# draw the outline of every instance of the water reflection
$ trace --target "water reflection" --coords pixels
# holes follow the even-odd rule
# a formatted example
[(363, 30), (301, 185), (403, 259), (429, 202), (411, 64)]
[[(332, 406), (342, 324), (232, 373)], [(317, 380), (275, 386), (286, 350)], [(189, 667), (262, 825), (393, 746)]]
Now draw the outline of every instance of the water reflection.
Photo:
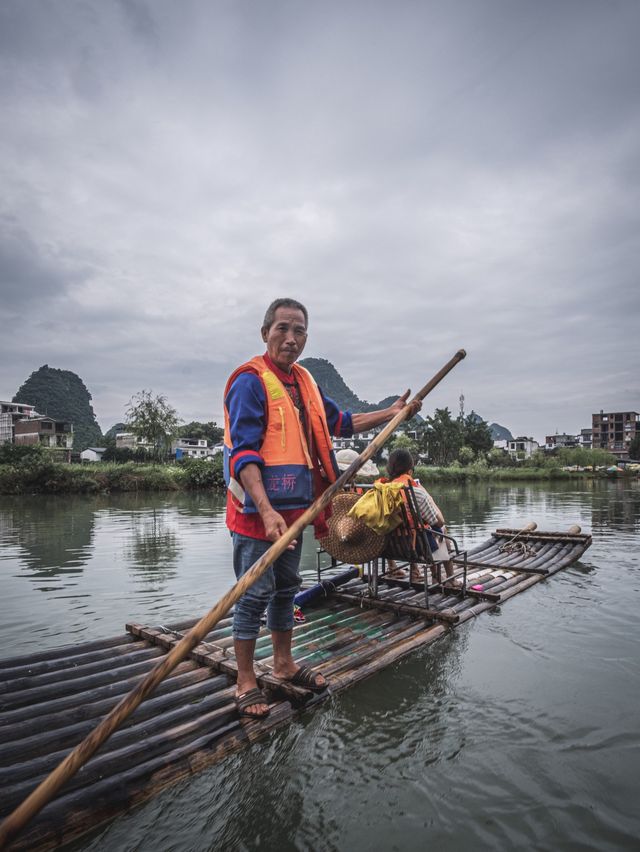
[(128, 543), (125, 547), (125, 554), (133, 570), (140, 570), (152, 574), (154, 579), (169, 579), (175, 572), (178, 560), (183, 550), (176, 531), (173, 527), (176, 522), (175, 513), (170, 514), (155, 507), (144, 513), (135, 513), (131, 515), (131, 531)]
[(94, 540), (95, 514), (104, 498), (75, 495), (71, 496), (36, 495), (0, 499), (0, 542), (4, 545), (14, 545), (19, 549), (21, 560), (35, 578), (51, 577), (61, 574), (80, 573), (91, 557)]
[(596, 481), (593, 486), (592, 517), (592, 525), (594, 532), (604, 529), (630, 532), (637, 532), (640, 528), (640, 482), (636, 480), (619, 479), (607, 482)]
[(460, 546), (468, 548), (478, 543), (497, 527), (503, 527), (519, 529), (531, 521), (536, 521), (540, 530), (562, 530), (575, 523), (585, 526), (585, 513), (591, 505), (592, 496), (589, 486), (578, 482), (542, 483), (500, 483), (471, 482), (462, 484), (450, 485), (434, 483), (431, 492), (444, 513), (450, 533), (456, 538)]
[[(468, 848), (470, 836), (480, 848), (636, 849), (638, 829), (635, 789), (640, 677), (637, 649), (637, 551), (640, 517), (639, 483), (588, 481), (515, 485), (484, 484), (433, 486), (433, 493), (465, 547), (497, 528), (536, 520), (541, 529), (561, 530), (576, 522), (594, 535), (586, 559), (488, 614), (296, 720), (290, 727), (117, 820), (88, 848), (147, 849), (169, 846), (175, 852), (211, 848), (418, 849), (427, 844), (445, 852)], [(155, 624), (203, 614), (232, 584), (231, 550), (221, 498), (203, 493), (0, 499), (0, 578), (3, 588), (0, 645), (5, 657), (115, 634), (127, 620)], [(40, 582), (37, 595), (27, 569), (80, 572), (65, 583)], [(310, 532), (306, 535), (302, 569), (314, 571), (316, 549)]]

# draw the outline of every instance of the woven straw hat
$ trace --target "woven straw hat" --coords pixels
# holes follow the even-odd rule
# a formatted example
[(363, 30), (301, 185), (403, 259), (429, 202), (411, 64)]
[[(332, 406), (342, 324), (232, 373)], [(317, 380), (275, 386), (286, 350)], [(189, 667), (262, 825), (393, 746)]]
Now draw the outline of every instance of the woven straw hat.
[(357, 493), (343, 492), (337, 494), (332, 501), (332, 514), (327, 523), (329, 530), (327, 535), (319, 539), (322, 548), (333, 557), (343, 562), (353, 564), (362, 564), (378, 557), (383, 551), (385, 544), (385, 538), (375, 533), (359, 519), (351, 517), (347, 514), (351, 508), (360, 497)]

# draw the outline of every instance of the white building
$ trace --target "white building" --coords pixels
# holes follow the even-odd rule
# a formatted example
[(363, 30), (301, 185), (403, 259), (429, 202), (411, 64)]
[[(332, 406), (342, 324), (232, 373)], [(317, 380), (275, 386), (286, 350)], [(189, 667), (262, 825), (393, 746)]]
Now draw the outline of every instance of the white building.
[(333, 437), (332, 441), (334, 452), (343, 449), (354, 449), (356, 446), (356, 442), (360, 443), (361, 442), (370, 443), (375, 438), (378, 433), (378, 430), (369, 430), (371, 431), (356, 434), (355, 436), (345, 438), (341, 437)]
[(88, 448), (80, 453), (80, 457), (83, 462), (98, 462), (102, 461), (102, 457), (106, 450), (106, 448)]
[(540, 445), (533, 438), (525, 437), (519, 437), (506, 442), (507, 446), (506, 448), (509, 455), (517, 459), (530, 458), (535, 451), (539, 449)]
[(206, 439), (199, 439), (184, 437), (176, 440), (172, 445), (171, 450), (177, 459), (188, 457), (189, 458), (206, 458), (214, 455), (214, 448), (209, 447)]

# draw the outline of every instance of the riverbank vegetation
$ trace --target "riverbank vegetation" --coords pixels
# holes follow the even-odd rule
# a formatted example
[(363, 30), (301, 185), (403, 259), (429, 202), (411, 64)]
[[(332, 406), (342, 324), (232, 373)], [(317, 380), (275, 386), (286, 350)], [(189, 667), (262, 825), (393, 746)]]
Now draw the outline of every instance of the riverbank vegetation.
[(18, 447), (7, 444), (0, 447), (0, 494), (60, 493), (97, 493), (151, 491), (173, 491), (203, 489), (223, 489), (222, 454), (217, 455), (211, 460), (200, 460), (190, 459), (168, 464), (128, 462), (124, 463), (108, 462), (72, 464), (54, 462), (47, 451), (39, 447)]
[[(224, 490), (221, 453), (210, 460), (189, 459), (164, 464), (132, 461), (71, 464), (55, 462), (48, 451), (39, 447), (21, 447), (7, 444), (0, 447), (0, 494), (62, 493), (98, 493), (152, 491), (175, 491), (205, 489)], [(457, 460), (446, 466), (416, 465), (416, 475), (423, 483), (479, 481), (544, 481), (605, 475), (610, 456), (604, 451), (576, 450), (559, 450), (556, 455), (540, 453), (520, 462), (491, 452), (465, 464)], [(405, 440), (398, 438), (395, 443), (401, 445)], [(385, 464), (380, 464), (382, 474)]]
[(607, 475), (607, 468), (614, 462), (612, 457), (607, 451), (576, 449), (562, 449), (553, 454), (540, 451), (523, 460), (512, 459), (501, 451), (492, 451), (465, 464), (458, 460), (446, 467), (439, 467), (418, 465), (416, 474), (423, 482), (430, 481), (456, 482), (485, 480), (502, 481), (541, 481)]
[(471, 465), (464, 467), (455, 465), (443, 468), (418, 465), (415, 469), (415, 474), (422, 484), (437, 482), (455, 482), (478, 481), (484, 480), (512, 482), (517, 481), (544, 481), (562, 479), (567, 479), (585, 474), (567, 471), (559, 467), (549, 468), (526, 468), (522, 466), (510, 468), (491, 468), (480, 465)]

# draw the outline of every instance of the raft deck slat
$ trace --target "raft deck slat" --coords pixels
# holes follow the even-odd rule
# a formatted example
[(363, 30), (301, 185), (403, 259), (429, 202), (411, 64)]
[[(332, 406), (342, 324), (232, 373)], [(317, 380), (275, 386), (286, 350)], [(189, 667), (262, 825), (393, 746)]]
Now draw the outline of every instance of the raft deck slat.
[[(590, 544), (590, 536), (549, 533), (528, 533), (521, 552), (499, 550), (518, 530), (500, 530), (470, 554), (468, 575), (482, 581), (482, 592), (433, 587), (426, 610), (423, 589), (407, 581), (379, 581), (377, 598), (371, 598), (368, 582), (355, 577), (293, 629), (295, 659), (305, 664), (321, 666), (331, 690), (319, 695), (276, 681), (271, 672), (272, 650), (267, 631), (262, 630), (255, 647), (259, 680), (270, 696), (271, 715), (263, 721), (239, 720), (233, 701), (236, 671), (230, 618), (224, 619), (110, 739), (15, 842), (13, 849), (43, 849), (66, 843), (187, 776), (212, 765), (290, 721), (298, 712), (360, 681), (551, 575), (577, 559)], [(196, 623), (192, 618), (167, 628), (129, 625), (131, 635), (73, 648), (48, 651), (35, 658), (20, 658), (0, 664), (0, 783), (4, 788), (0, 815), (6, 815), (75, 746), (161, 656), (179, 641), (181, 634)]]
[[(66, 707), (56, 712), (47, 713), (46, 703), (40, 712), (35, 706), (33, 715), (25, 719), (23, 712), (15, 711), (0, 718), (0, 743), (13, 743), (26, 737), (38, 735), (45, 727), (49, 730), (88, 719), (98, 719), (110, 711), (121, 698), (126, 689), (112, 690), (109, 697), (97, 700), (90, 696), (84, 696), (70, 708)], [(211, 673), (206, 669), (198, 667), (191, 661), (179, 665), (166, 680), (160, 684), (150, 701), (164, 700), (165, 696), (179, 701), (181, 695), (200, 685), (210, 677)], [(42, 715), (46, 715), (46, 727), (43, 723)]]

